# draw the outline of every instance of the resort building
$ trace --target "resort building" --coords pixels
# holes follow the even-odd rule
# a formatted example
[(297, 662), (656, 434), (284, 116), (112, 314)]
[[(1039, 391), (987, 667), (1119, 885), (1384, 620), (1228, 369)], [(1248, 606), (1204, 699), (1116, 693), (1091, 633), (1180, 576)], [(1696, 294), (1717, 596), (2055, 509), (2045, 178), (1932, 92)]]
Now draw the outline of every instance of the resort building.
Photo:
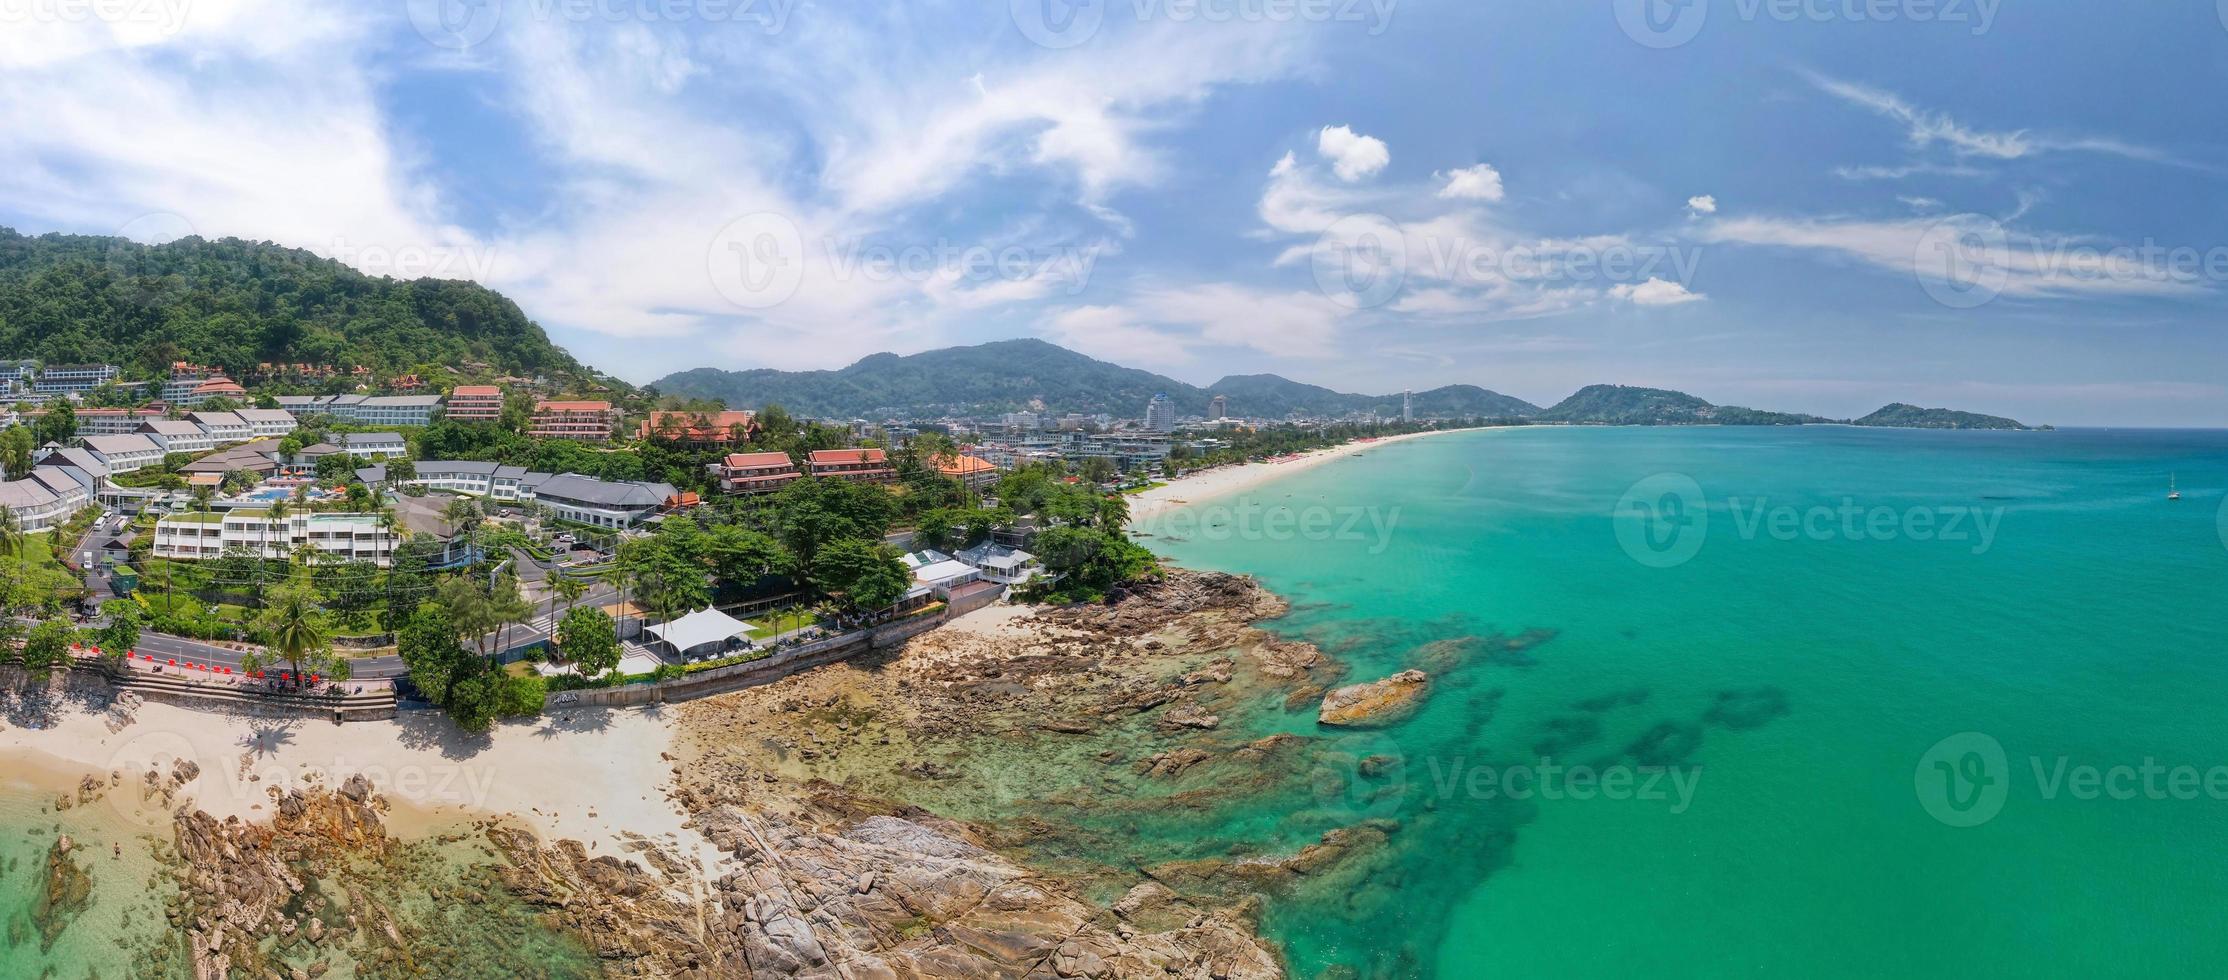
[(789, 454), (778, 452), (729, 454), (719, 463), (707, 467), (717, 480), (720, 491), (727, 494), (753, 494), (773, 492), (800, 478), (800, 474)]
[(190, 483), (194, 476), (215, 477), (221, 482), (222, 477), (233, 472), (245, 472), (260, 479), (276, 475), (280, 472), (279, 443), (277, 439), (263, 439), (235, 446), (208, 455), (180, 467), (178, 472), (188, 477)]
[(992, 542), (986, 542), (956, 553), (955, 559), (977, 569), (982, 580), (1005, 585), (1021, 584), (1043, 573), (1041, 562), (1030, 552)]
[(530, 489), (531, 499), (549, 510), (558, 519), (597, 527), (621, 529), (628, 528), (654, 515), (676, 496), (676, 489), (669, 484), (632, 482), (617, 483), (571, 474), (550, 476)]
[(28, 534), (50, 530), (62, 523), (90, 500), (89, 494), (74, 480), (51, 469), (36, 469), (25, 479), (0, 483), (0, 505), (11, 512), (21, 530)]
[(517, 501), (527, 496), (525, 487), (549, 478), (551, 474), (530, 472), (524, 468), (480, 461), (425, 460), (414, 464), (416, 477), (407, 484), (434, 490), (502, 501)]
[(215, 448), (215, 440), (199, 426), (189, 421), (160, 419), (143, 422), (138, 431), (163, 447), (165, 453), (182, 452), (186, 453), (205, 452)]
[(0, 394), (13, 395), (32, 391), (37, 374), (39, 362), (31, 359), (0, 361)]
[(430, 424), (434, 415), (441, 407), (441, 397), (436, 395), (367, 396), (350, 394), (321, 396), (278, 396), (279, 407), (298, 418), (321, 413), (339, 419), (365, 425), (424, 426)]
[(951, 591), (982, 579), (980, 570), (941, 552), (930, 550), (907, 553), (901, 559), (913, 577), (915, 585), (907, 598), (914, 598), (934, 593), (939, 598), (948, 599)]
[(105, 383), (116, 381), (120, 371), (115, 365), (98, 365), (57, 365), (47, 367), (40, 371), (32, 387), (35, 392), (48, 395), (84, 394)]
[(593, 442), (607, 442), (617, 421), (617, 412), (608, 401), (541, 401), (536, 405), (528, 434), (533, 437)]
[(969, 455), (961, 455), (948, 460), (938, 459), (934, 461), (934, 468), (943, 475), (958, 480), (970, 490), (980, 490), (998, 481), (999, 468), (991, 462)]
[(221, 370), (213, 367), (182, 362), (173, 362), (169, 376), (161, 390), (161, 397), (164, 402), (174, 405), (183, 404), (197, 388), (214, 378), (222, 376)]
[(76, 408), (77, 435), (83, 436), (128, 434), (137, 432), (144, 421), (163, 418), (164, 414), (160, 409), (142, 408), (138, 409), (120, 408)]
[(235, 549), (266, 559), (286, 559), (306, 547), (334, 560), (365, 561), (388, 566), (401, 535), (383, 526), (380, 514), (295, 513), (275, 519), (266, 508), (242, 508), (224, 514), (202, 513), (171, 515), (157, 521), (152, 552), (158, 557), (188, 560), (213, 559)]
[(477, 386), (457, 386), (450, 393), (444, 414), (448, 420), (463, 422), (494, 422), (499, 420), (504, 406), (504, 393), (500, 387), (491, 385)]
[(697, 412), (660, 411), (651, 413), (638, 427), (636, 437), (643, 440), (656, 439), (683, 444), (714, 446), (746, 442), (755, 427), (755, 413), (747, 411)]
[(153, 465), (159, 465), (166, 454), (164, 448), (147, 436), (137, 434), (88, 436), (81, 440), (84, 448), (98, 458), (111, 474), (127, 473)]
[(186, 419), (199, 426), (218, 444), (246, 441), (253, 437), (253, 428), (237, 414), (227, 412), (192, 412)]
[(277, 437), (286, 435), (298, 428), (298, 423), (292, 414), (278, 409), (242, 409), (234, 413), (249, 425), (253, 437)]
[(810, 472), (813, 477), (850, 480), (856, 482), (886, 483), (894, 479), (895, 471), (889, 465), (886, 452), (880, 449), (852, 449), (848, 450), (823, 450), (810, 452), (808, 463)]

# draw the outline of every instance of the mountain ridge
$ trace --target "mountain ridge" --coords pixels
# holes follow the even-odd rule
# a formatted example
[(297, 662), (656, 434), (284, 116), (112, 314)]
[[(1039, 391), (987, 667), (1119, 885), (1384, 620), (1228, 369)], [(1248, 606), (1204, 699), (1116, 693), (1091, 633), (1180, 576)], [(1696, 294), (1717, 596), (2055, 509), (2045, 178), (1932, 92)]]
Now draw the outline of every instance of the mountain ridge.
[[(907, 415), (985, 415), (1016, 411), (1069, 412), (1135, 417), (1156, 394), (1168, 394), (1179, 415), (1204, 416), (1214, 395), (1228, 395), (1231, 413), (1242, 417), (1280, 417), (1292, 413), (1336, 415), (1367, 411), (1398, 416), (1402, 396), (1349, 394), (1268, 374), (1230, 376), (1206, 388), (1140, 369), (1113, 364), (1032, 337), (902, 355), (885, 352), (868, 355), (841, 369), (789, 372), (763, 368), (740, 371), (700, 368), (669, 375), (650, 385), (663, 394), (720, 400), (736, 407), (778, 404), (799, 414), (837, 417), (877, 417)], [(1522, 416), (1539, 410), (1528, 402), (1470, 385), (1448, 385), (1413, 395), (1417, 413), (1447, 416)]]

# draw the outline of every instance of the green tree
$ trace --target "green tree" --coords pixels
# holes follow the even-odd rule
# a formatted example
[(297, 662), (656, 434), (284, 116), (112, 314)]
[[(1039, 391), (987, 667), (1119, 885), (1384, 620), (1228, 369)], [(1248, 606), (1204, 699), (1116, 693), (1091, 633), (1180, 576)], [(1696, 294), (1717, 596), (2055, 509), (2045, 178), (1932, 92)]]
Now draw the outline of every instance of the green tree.
[[(265, 608), (251, 626), (266, 648), (267, 655), (285, 661), (296, 677), (318, 674), (334, 680), (345, 680), (348, 676), (348, 661), (333, 654), (329, 628), (313, 587), (306, 575), (297, 575), (271, 589), (265, 598)], [(259, 670), (266, 666), (264, 656), (243, 657), (243, 664), (251, 670)]]
[(355, 471), (355, 458), (346, 452), (333, 452), (318, 458), (313, 469), (318, 482), (329, 484), (337, 484), (349, 480)]
[(23, 666), (33, 680), (42, 681), (49, 677), (54, 668), (67, 664), (71, 657), (69, 647), (76, 639), (76, 630), (65, 620), (57, 618), (45, 620), (30, 628), (26, 636), (21, 653)]
[(99, 647), (103, 660), (118, 664), (138, 644), (145, 618), (144, 612), (136, 602), (128, 600), (115, 600), (103, 605), (102, 610), (108, 621), (94, 633), (94, 644)]
[(560, 622), (556, 632), (559, 646), (566, 657), (585, 676), (591, 678), (603, 676), (619, 666), (622, 656), (622, 649), (612, 617), (600, 608), (582, 607), (569, 610)]
[(37, 421), (36, 434), (40, 446), (49, 443), (66, 443), (75, 436), (78, 426), (75, 410), (67, 399), (57, 399), (49, 403), (48, 411)]
[(839, 597), (852, 608), (867, 611), (883, 609), (896, 604), (912, 587), (912, 577), (894, 549), (876, 542), (854, 539), (834, 542), (822, 550), (820, 560), (815, 566), (812, 581), (815, 586), (828, 595)]
[(37, 441), (32, 428), (21, 425), (8, 427), (4, 434), (0, 434), (0, 468), (4, 468), (8, 479), (19, 480), (27, 477), (33, 467)]

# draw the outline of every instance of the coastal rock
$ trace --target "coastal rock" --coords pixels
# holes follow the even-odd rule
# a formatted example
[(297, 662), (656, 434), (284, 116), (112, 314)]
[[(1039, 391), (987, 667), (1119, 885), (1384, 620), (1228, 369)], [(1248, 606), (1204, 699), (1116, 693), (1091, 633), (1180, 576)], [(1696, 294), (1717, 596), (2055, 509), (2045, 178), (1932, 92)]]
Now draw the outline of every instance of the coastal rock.
[(1338, 688), (1327, 695), (1322, 702), (1318, 714), (1318, 724), (1342, 727), (1378, 727), (1397, 723), (1412, 714), (1424, 699), (1429, 687), (1429, 676), (1419, 670), (1406, 670), (1377, 681)]

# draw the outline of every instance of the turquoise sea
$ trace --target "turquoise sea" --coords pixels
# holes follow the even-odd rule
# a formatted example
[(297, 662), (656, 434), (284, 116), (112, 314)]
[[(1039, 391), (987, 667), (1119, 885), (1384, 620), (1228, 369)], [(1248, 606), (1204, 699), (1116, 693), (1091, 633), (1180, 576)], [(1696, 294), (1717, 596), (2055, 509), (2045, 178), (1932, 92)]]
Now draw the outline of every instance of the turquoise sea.
[[(1330, 773), (1316, 793), (1330, 814), (1398, 822), (1366, 876), (1271, 903), (1267, 928), (1289, 948), (1296, 976), (1563, 977), (1890, 976), (1975, 977), (2220, 975), (2228, 958), (2228, 517), (2228, 432), (2075, 430), (2018, 434), (1813, 428), (1527, 428), (1452, 434), (1386, 445), (1155, 524), (1148, 544), (1188, 566), (1254, 573), (1296, 607), (1273, 631), (1322, 644), (1370, 680), (1413, 664), (1437, 664), (1430, 701), (1407, 723), (1326, 743), (1376, 764)], [(1147, 827), (1159, 835), (1261, 836), (1286, 851), (1315, 839), (1328, 819), (1298, 820), (1285, 813), (1218, 811), (1218, 824)], [(1315, 735), (1310, 713), (1278, 711), (1255, 724)], [(1587, 766), (1587, 781), (1546, 767)]]

